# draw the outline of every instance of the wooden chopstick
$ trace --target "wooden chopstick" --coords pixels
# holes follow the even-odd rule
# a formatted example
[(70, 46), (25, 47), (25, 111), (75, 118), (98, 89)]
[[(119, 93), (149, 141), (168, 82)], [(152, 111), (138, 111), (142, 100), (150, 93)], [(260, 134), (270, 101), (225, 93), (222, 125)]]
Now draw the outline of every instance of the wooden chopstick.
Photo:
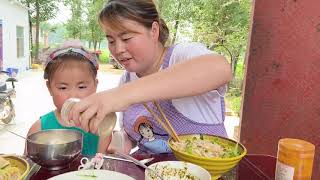
[(147, 106), (149, 105), (143, 104), (144, 106), (152, 115), (158, 122), (168, 133), (168, 134), (176, 140), (173, 134), (170, 129), (169, 130), (165, 123), (155, 114), (156, 113), (152, 111), (154, 110), (149, 109), (151, 108)]
[(169, 128), (169, 130), (170, 128), (172, 132), (174, 136), (174, 138), (175, 136), (177, 140), (176, 141), (180, 142), (180, 140), (176, 132), (167, 118), (158, 102), (157, 101), (153, 101), (154, 106), (155, 105), (162, 116)]
[[(175, 141), (179, 142), (180, 140), (178, 136), (172, 127), (170, 123), (166, 118), (165, 115), (163, 118), (167, 120), (162, 121), (164, 120), (160, 119), (158, 115), (145, 103), (143, 104), (144, 106), (158, 122), (168, 133)], [(161, 113), (162, 117), (164, 114), (161, 109)], [(158, 107), (156, 108), (160, 111), (161, 107), (159, 105), (160, 109)], [(155, 102), (154, 103), (155, 105)]]

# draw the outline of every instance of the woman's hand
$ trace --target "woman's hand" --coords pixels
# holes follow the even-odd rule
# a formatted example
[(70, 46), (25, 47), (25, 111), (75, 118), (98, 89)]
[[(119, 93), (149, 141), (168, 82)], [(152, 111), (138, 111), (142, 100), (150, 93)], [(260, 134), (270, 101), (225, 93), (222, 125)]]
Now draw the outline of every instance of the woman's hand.
[(115, 112), (124, 110), (130, 105), (126, 99), (126, 95), (122, 93), (121, 89), (117, 88), (93, 94), (83, 99), (79, 102), (74, 105), (70, 111), (68, 119), (74, 121), (75, 125), (79, 127), (88, 132), (92, 132), (92, 133), (96, 134), (99, 125), (106, 115), (111, 112)]

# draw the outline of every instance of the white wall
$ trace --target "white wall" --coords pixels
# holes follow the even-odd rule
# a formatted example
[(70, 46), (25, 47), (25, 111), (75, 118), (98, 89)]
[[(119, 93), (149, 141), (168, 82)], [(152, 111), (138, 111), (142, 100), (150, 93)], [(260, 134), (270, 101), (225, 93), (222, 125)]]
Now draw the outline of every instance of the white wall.
[[(0, 0), (0, 19), (2, 20), (3, 38), (3, 64), (4, 70), (9, 67), (18, 68), (20, 72), (26, 70), (29, 66), (30, 53), (29, 50), (29, 29), (28, 14), (28, 10), (23, 6), (19, 4), (12, 0), (11, 1), (7, 0)], [(16, 30), (16, 26), (20, 26), (24, 28), (24, 56), (19, 58), (17, 56), (17, 49)]]

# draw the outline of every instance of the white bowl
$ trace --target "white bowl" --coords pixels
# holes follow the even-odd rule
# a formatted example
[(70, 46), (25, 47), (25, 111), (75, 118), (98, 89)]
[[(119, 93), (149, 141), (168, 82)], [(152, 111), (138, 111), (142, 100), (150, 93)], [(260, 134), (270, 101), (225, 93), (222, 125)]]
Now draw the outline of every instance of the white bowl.
[[(163, 162), (158, 162), (150, 165), (149, 167), (157, 172), (161, 175), (163, 176), (164, 180), (188, 180), (192, 179), (199, 180), (211, 180), (211, 176), (209, 172), (203, 168), (197, 165), (190, 163), (182, 161), (161, 161)], [(158, 178), (149, 171), (145, 169), (145, 180), (157, 180), (160, 178)], [(193, 178), (189, 176), (193, 176), (195, 178)]]

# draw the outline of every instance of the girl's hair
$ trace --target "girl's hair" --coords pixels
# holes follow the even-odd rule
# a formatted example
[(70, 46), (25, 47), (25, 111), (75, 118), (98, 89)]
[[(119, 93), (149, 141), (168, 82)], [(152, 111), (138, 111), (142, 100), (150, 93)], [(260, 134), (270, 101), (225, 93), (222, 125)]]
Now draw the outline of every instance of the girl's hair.
[(141, 123), (139, 126), (138, 130), (139, 128), (139, 132), (141, 128), (150, 128), (153, 132), (153, 130), (152, 126), (147, 123)]
[(97, 75), (98, 64), (97, 63), (96, 56), (90, 53), (84, 49), (83, 48), (75, 47), (67, 47), (59, 49), (58, 49), (54, 51), (48, 56), (44, 72), (44, 79), (48, 80), (49, 82), (52, 80), (53, 76), (58, 69), (64, 68), (64, 67), (68, 62), (72, 62), (72, 61), (87, 65), (91, 73), (93, 78), (95, 79)]
[(99, 15), (99, 19), (100, 23), (107, 22), (113, 27), (121, 29), (122, 27), (120, 22), (123, 18), (138, 22), (144, 26), (149, 29), (152, 27), (152, 22), (158, 22), (160, 27), (159, 38), (159, 42), (164, 45), (168, 39), (169, 35), (169, 30), (166, 24), (162, 18), (160, 18), (157, 9), (153, 0), (109, 0), (105, 7), (101, 11)]

